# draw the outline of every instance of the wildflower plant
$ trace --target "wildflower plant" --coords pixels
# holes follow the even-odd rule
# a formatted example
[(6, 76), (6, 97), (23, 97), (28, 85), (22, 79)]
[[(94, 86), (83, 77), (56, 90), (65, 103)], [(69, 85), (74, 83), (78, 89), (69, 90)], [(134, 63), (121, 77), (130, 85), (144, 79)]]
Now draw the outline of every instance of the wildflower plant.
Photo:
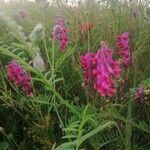
[(94, 27), (93, 23), (89, 22), (87, 22), (80, 25), (80, 31), (83, 32), (88, 31), (92, 31), (90, 30)]
[(83, 68), (84, 77), (85, 85), (91, 81), (89, 80), (94, 80), (90, 82), (94, 85), (93, 86), (101, 96), (112, 96), (116, 93), (116, 89), (115, 85), (116, 83), (116, 79), (120, 77), (121, 71), (120, 65), (119, 61), (114, 60), (113, 57), (113, 52), (106, 44), (102, 44), (102, 47), (94, 54), (88, 52), (88, 53), (83, 56), (81, 56), (81, 64)]
[(43, 26), (41, 22), (40, 24), (39, 24), (34, 28), (32, 32), (29, 36), (29, 37), (32, 42), (39, 41), (42, 39), (43, 39), (44, 35)]
[[(22, 12), (19, 13), (24, 19), (19, 18), (24, 22), (18, 21), (19, 17), (10, 18), (7, 10), (3, 13), (4, 9), (0, 1), (0, 31), (1, 35), (0, 40), (0, 125), (0, 149), (50, 149), (54, 150), (107, 149), (119, 149), (124, 150), (141, 149), (145, 149), (149, 148), (149, 134), (150, 134), (148, 109), (150, 105), (149, 101), (150, 93), (149, 82), (144, 83), (149, 76), (149, 68), (148, 63), (149, 57), (149, 40), (147, 3), (131, 1), (133, 2), (111, 1), (107, 2), (87, 1), (81, 1), (70, 6), (66, 1), (53, 1), (48, 3), (47, 0), (39, 0), (35, 2), (17, 2), (20, 10), (22, 4), (26, 7), (27, 15)], [(139, 10), (137, 17), (131, 17), (134, 15), (132, 11), (133, 6)], [(6, 7), (11, 12), (14, 7)], [(102, 39), (107, 42), (102, 42), (99, 48), (99, 43)], [(51, 41), (49, 29), (52, 28), (51, 32)], [(31, 19), (27, 21), (26, 17)], [(18, 24), (22, 22), (22, 26)], [(61, 13), (61, 16), (56, 15)], [(59, 50), (63, 51), (62, 54)]]
[(68, 44), (68, 39), (69, 41), (68, 36), (68, 32), (69, 30), (65, 27), (65, 23), (63, 17), (61, 16), (57, 16), (55, 21), (55, 25), (52, 30), (52, 37), (53, 39), (58, 41), (59, 45), (61, 50), (63, 51), (67, 48)]
[(33, 67), (37, 69), (44, 69), (44, 63), (43, 58), (39, 55), (41, 54), (37, 53), (33, 60)]
[(117, 40), (116, 45), (119, 49), (119, 54), (120, 54), (122, 58), (122, 62), (123, 66), (127, 68), (127, 66), (128, 68), (130, 64), (131, 66), (132, 61), (131, 54), (130, 43), (129, 34), (130, 33), (126, 32), (122, 34), (117, 36)]
[(12, 81), (17, 87), (21, 87), (21, 89), (25, 92), (27, 96), (32, 96), (33, 93), (32, 92), (31, 78), (29, 73), (28, 73), (14, 60), (10, 62), (6, 67), (7, 75), (11, 82)]

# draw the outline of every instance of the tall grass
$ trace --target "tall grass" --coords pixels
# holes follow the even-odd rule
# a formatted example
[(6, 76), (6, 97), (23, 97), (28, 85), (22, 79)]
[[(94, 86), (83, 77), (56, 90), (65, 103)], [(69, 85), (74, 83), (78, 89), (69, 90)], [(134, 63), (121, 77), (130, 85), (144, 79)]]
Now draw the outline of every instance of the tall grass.
[[(149, 80), (150, 74), (149, 68), (150, 58), (150, 9), (147, 2), (132, 0), (133, 1), (106, 0), (102, 1), (86, 0), (79, 5), (73, 6), (67, 5), (66, 1), (61, 1), (53, 1), (51, 5), (47, 5), (44, 1), (40, 2), (34, 2), (22, 1), (13, 5), (0, 3), (0, 74), (0, 147), (2, 150), (11, 149), (40, 149), (73, 150), (86, 149), (93, 150), (104, 149), (116, 150), (149, 149), (150, 120), (149, 115), (149, 92), (150, 84)], [(102, 97), (92, 89), (83, 87), (82, 70), (80, 64), (80, 56), (87, 52), (95, 52), (99, 49), (101, 41), (106, 41), (117, 56), (118, 50), (115, 44), (115, 36), (124, 32), (130, 32), (132, 59), (132, 64), (128, 70), (124, 69), (118, 85), (118, 92), (113, 98)], [(28, 97), (15, 86), (10, 81), (7, 76), (5, 66), (13, 59), (17, 60), (22, 67), (31, 74), (33, 87), (33, 97)], [(55, 19), (56, 15), (60, 15), (65, 18), (67, 27), (69, 30), (69, 45), (65, 52), (60, 51), (57, 43), (51, 39), (51, 30), (55, 24)], [(39, 48), (45, 64), (45, 69), (39, 70), (33, 67), (33, 57), (35, 48)], [(145, 85), (147, 93), (143, 104), (137, 104), (134, 99), (136, 88), (141, 84)], [(37, 40), (34, 44), (29, 37), (35, 27), (38, 23), (42, 23), (43, 38)], [(81, 33), (80, 28), (81, 24), (90, 22), (94, 25), (90, 31)], [(15, 14), (20, 9), (27, 13), (27, 17), (24, 19)]]

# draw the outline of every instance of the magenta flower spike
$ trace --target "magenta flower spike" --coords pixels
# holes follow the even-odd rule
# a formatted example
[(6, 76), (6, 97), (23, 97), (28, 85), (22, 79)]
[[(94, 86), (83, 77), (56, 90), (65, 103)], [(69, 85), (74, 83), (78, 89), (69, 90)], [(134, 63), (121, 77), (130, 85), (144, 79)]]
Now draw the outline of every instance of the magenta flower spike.
[(80, 56), (80, 62), (83, 69), (83, 75), (84, 81), (84, 85), (87, 85), (90, 81), (92, 78), (92, 66), (93, 68), (92, 63), (93, 53), (87, 52), (89, 53), (87, 53), (84, 55)]
[(6, 67), (7, 75), (11, 82), (12, 81), (17, 87), (21, 87), (24, 92), (29, 96), (30, 96), (34, 95), (32, 94), (31, 79), (30, 75), (22, 68), (20, 64), (19, 64), (14, 60), (10, 62)]
[(122, 62), (124, 67), (127, 67), (125, 68), (129, 67), (129, 66), (132, 62), (131, 56), (130, 45), (129, 34), (130, 33), (126, 32), (122, 34), (117, 36), (117, 40), (116, 45), (120, 50), (120, 52), (119, 52), (122, 58), (123, 62)]
[(121, 70), (121, 69), (119, 61), (114, 60), (113, 57), (113, 52), (112, 50), (108, 48), (106, 44), (103, 44), (101, 48), (94, 54), (89, 52), (86, 54), (80, 57), (81, 66), (83, 70), (84, 85), (91, 84), (93, 84), (94, 87), (101, 96), (109, 96), (109, 97), (113, 96), (116, 92), (116, 86), (115, 88), (116, 80), (119, 76), (120, 78)]
[(68, 29), (65, 28), (65, 23), (63, 17), (59, 16), (57, 16), (56, 19), (55, 23), (56, 23), (52, 30), (52, 38), (58, 41), (59, 45), (60, 45), (60, 49), (63, 51), (67, 48), (68, 44), (68, 36), (67, 32), (68, 34)]
[(100, 50), (98, 50), (98, 51), (93, 59), (93, 63), (95, 64), (95, 67), (92, 72), (95, 78), (95, 82), (94, 87), (98, 92), (101, 96), (107, 96), (111, 97), (112, 96), (116, 93), (116, 89), (114, 85), (116, 81), (115, 79), (119, 77), (121, 72), (120, 65), (120, 63), (112, 58), (113, 54), (113, 51), (107, 47), (106, 46), (102, 46)]

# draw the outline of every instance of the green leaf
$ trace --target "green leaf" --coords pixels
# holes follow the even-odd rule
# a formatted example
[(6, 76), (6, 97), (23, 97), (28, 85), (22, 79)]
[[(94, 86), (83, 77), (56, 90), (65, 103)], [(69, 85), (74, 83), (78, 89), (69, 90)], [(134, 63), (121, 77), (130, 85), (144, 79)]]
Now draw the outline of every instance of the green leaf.
[(77, 138), (77, 136), (73, 135), (65, 135), (67, 136), (63, 136), (62, 139), (68, 139)]
[(56, 62), (56, 65), (55, 69), (57, 70), (65, 60), (65, 59), (75, 52), (76, 48), (75, 46), (72, 50), (71, 48), (67, 50), (65, 54), (60, 57)]

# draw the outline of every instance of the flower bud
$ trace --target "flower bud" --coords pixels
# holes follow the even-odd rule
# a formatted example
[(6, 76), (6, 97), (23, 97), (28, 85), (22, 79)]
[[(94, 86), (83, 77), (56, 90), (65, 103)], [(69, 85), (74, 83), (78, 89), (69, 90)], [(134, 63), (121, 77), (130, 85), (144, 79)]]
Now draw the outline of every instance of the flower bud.
[(33, 60), (33, 67), (37, 69), (43, 69), (44, 67), (44, 63), (43, 59), (38, 52), (36, 56)]
[(38, 41), (42, 39), (44, 37), (44, 33), (43, 26), (41, 23), (39, 24), (34, 28), (29, 37), (32, 42)]

